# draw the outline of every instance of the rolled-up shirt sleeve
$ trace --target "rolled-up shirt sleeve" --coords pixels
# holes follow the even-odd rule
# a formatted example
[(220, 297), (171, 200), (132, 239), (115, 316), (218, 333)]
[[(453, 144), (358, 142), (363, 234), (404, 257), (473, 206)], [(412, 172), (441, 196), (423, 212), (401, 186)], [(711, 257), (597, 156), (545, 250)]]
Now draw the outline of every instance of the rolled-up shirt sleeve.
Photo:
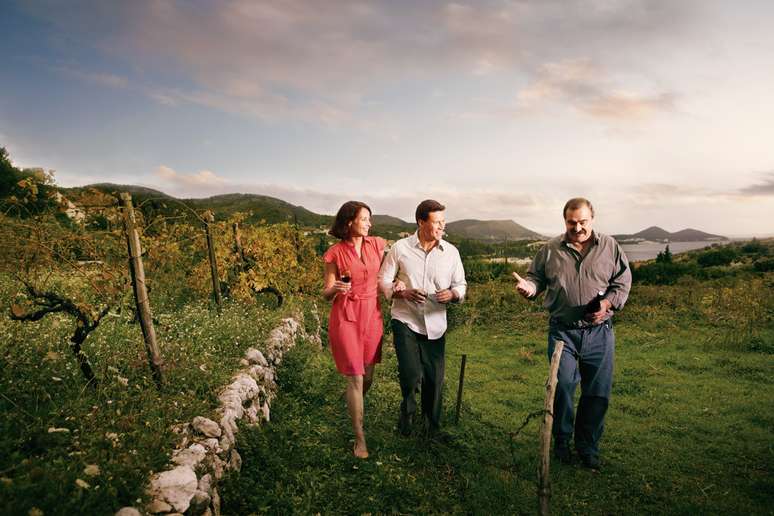
[(460, 257), (458, 253), (452, 272), (452, 276), (450, 286), (450, 290), (454, 292), (457, 296), (456, 303), (460, 303), (464, 301), (467, 289), (467, 285), (465, 277), (464, 268)]
[(616, 263), (615, 273), (610, 280), (608, 289), (605, 296), (611, 303), (613, 309), (617, 311), (622, 309), (628, 298), (629, 292), (631, 288), (632, 276), (628, 260), (620, 245), (616, 245), (616, 251), (615, 255)]
[(382, 262), (378, 277), (378, 283), (380, 289), (387, 300), (391, 300), (393, 295), (393, 285), (398, 269), (397, 251), (396, 246), (392, 246)]

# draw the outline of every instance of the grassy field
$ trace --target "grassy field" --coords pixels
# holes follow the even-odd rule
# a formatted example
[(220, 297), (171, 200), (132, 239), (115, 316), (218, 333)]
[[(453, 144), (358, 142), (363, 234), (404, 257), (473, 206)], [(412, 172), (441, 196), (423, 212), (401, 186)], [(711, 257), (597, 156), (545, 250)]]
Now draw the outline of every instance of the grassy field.
[[(100, 381), (96, 388), (88, 388), (66, 343), (74, 328), (73, 319), (55, 313), (40, 321), (21, 323), (0, 316), (0, 514), (26, 514), (35, 508), (46, 514), (112, 514), (122, 506), (139, 504), (148, 475), (163, 468), (179, 438), (172, 430), (173, 425), (189, 421), (195, 415), (210, 415), (216, 405), (217, 390), (228, 382), (247, 346), (259, 346), (283, 313), (227, 303), (220, 318), (203, 302), (187, 304), (183, 309), (158, 313), (156, 329), (165, 363), (166, 386), (160, 393), (152, 382), (139, 326), (130, 322), (130, 314), (110, 314), (83, 345)], [(0, 281), (0, 299), (10, 299), (13, 289), (10, 281)]]
[[(351, 438), (342, 395), (344, 384), (327, 353), (305, 348), (295, 350), (280, 373), (281, 393), (273, 407), (273, 423), (260, 431), (241, 433), (240, 444), (244, 461), (242, 473), (231, 478), (223, 490), (224, 510), (227, 514), (352, 513), (533, 513), (536, 509), (537, 419), (512, 438), (528, 414), (541, 408), (547, 364), (545, 353), (545, 317), (540, 308), (517, 299), (506, 285), (493, 284), (473, 287), (469, 304), (456, 307), (447, 346), (446, 423), (454, 439), (446, 444), (429, 442), (419, 434), (404, 438), (395, 432), (399, 394), (395, 359), (388, 336), (384, 363), (378, 368), (376, 383), (366, 402), (366, 429), (372, 458), (362, 462), (351, 458)], [(629, 306), (618, 316), (615, 384), (602, 445), (602, 471), (597, 473), (575, 466), (552, 464), (553, 510), (558, 514), (639, 514), (648, 513), (771, 514), (774, 501), (774, 338), (771, 276), (737, 283), (706, 283), (665, 287), (635, 286)], [(461, 353), (468, 354), (463, 414), (459, 426), (451, 424)]]

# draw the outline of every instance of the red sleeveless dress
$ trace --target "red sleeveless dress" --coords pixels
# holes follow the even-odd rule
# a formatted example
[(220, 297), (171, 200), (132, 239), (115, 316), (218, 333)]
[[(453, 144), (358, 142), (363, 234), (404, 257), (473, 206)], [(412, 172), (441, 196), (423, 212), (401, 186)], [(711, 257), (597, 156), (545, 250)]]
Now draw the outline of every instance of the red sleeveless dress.
[(351, 272), (351, 290), (346, 294), (337, 294), (333, 302), (329, 320), (329, 341), (332, 354), (338, 371), (344, 375), (364, 375), (366, 365), (381, 362), (381, 343), (383, 331), (383, 324), (378, 297), (377, 278), (386, 242), (382, 237), (364, 237), (361, 253), (362, 258), (358, 257), (353, 244), (347, 241), (342, 241), (329, 248), (323, 256), (325, 263), (335, 263), (338, 272), (337, 279), (345, 269)]

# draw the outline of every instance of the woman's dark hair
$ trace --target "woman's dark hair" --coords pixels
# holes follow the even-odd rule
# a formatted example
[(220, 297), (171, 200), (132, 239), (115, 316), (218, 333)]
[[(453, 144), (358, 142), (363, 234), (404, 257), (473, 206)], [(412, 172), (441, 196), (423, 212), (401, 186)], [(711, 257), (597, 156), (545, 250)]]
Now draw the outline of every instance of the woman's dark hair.
[(422, 201), (417, 207), (415, 214), (415, 218), (418, 225), (420, 220), (424, 221), (428, 220), (430, 212), (443, 211), (447, 208), (443, 205), (437, 201), (430, 199)]
[(346, 240), (349, 236), (349, 223), (355, 220), (360, 210), (364, 208), (369, 212), (369, 215), (372, 214), (370, 207), (364, 203), (357, 201), (347, 201), (341, 206), (336, 215), (329, 234), (341, 240)]

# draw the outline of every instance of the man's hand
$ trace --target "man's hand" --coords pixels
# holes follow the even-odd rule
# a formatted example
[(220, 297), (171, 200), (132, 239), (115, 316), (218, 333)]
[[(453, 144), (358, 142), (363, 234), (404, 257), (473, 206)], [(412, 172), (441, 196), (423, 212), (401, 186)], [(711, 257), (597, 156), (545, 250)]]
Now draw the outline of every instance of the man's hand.
[(445, 289), (436, 292), (434, 296), (436, 301), (439, 303), (444, 304), (454, 301), (456, 297), (455, 293), (450, 289)]
[(402, 298), (413, 302), (418, 304), (422, 304), (426, 302), (427, 295), (424, 291), (417, 289), (405, 289), (403, 290), (394, 292), (394, 297)]
[(536, 292), (536, 286), (531, 282), (526, 280), (521, 277), (515, 272), (512, 272), (513, 276), (517, 282), (516, 287), (518, 291), (522, 296), (526, 298), (530, 298), (534, 296)]
[(585, 319), (589, 321), (594, 325), (602, 323), (608, 317), (610, 309), (613, 307), (610, 301), (606, 299), (602, 299), (600, 302), (600, 311), (590, 313), (585, 316)]

